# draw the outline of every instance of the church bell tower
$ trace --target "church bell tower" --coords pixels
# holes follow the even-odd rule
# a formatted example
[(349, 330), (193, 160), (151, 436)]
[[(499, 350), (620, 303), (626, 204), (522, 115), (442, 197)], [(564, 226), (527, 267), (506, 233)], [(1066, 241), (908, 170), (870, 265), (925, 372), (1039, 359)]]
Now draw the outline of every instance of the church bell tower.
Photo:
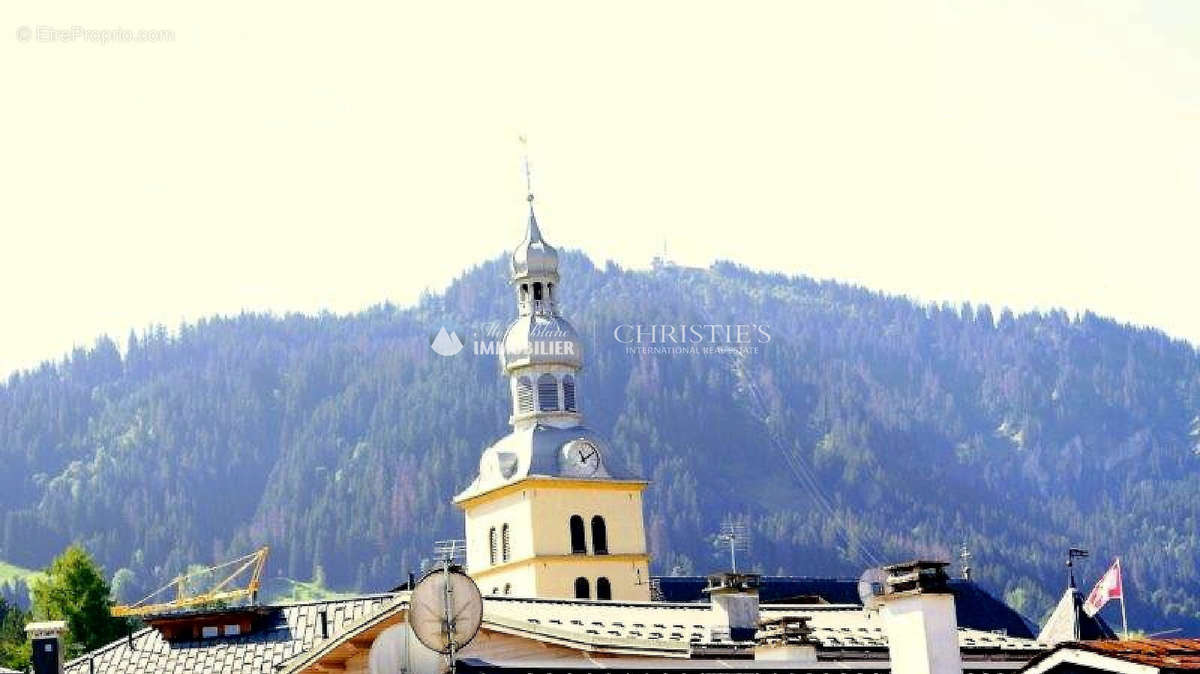
[(453, 500), (466, 514), (467, 570), (485, 594), (646, 602), (650, 599), (647, 550), (642, 512), (642, 493), (648, 483), (623, 475), (612, 460), (608, 442), (584, 424), (581, 401), (582, 342), (571, 324), (560, 314), (557, 301), (560, 281), (557, 250), (544, 240), (534, 213), (532, 192), (525, 237), (511, 255), (511, 282), (516, 294), (517, 315), (504, 336), (499, 357), (511, 391), (511, 432), (483, 451), (476, 480)]

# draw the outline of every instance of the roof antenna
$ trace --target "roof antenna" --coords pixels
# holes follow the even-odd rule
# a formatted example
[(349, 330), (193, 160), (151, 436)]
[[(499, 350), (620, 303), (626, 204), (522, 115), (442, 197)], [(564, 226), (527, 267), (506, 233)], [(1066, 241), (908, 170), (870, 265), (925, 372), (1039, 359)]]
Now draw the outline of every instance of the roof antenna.
[(1089, 554), (1088, 550), (1073, 547), (1068, 549), (1068, 558), (1067, 562), (1068, 574), (1068, 592), (1071, 594), (1074, 637), (1077, 641), (1081, 638), (1080, 616), (1079, 618), (1080, 606), (1080, 601), (1076, 588), (1076, 583), (1074, 573), (1074, 560), (1078, 558), (1080, 559), (1087, 558)]
[(960, 547), (959, 557), (961, 564), (962, 576), (964, 580), (971, 581), (971, 572), (970, 559), (973, 557), (965, 541)]
[(1087, 558), (1089, 554), (1088, 550), (1073, 547), (1068, 549), (1068, 559), (1066, 564), (1068, 571), (1068, 588), (1076, 588), (1076, 582), (1074, 574), (1074, 559), (1080, 559)]
[(730, 553), (731, 565), (731, 571), (737, 574), (736, 557), (737, 552), (749, 553), (749, 531), (747, 525), (728, 516), (721, 524), (721, 531), (715, 538), (716, 545), (728, 545)]

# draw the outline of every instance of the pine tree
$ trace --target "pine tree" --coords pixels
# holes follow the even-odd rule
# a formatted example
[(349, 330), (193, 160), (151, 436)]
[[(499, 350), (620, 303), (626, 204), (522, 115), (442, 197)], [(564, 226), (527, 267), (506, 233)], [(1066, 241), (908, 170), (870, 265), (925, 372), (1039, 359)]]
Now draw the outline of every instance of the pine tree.
[(69, 633), (65, 639), (69, 649), (74, 644), (84, 650), (91, 650), (107, 643), (120, 636), (125, 626), (125, 621), (111, 616), (112, 601), (110, 588), (100, 568), (88, 553), (80, 545), (70, 545), (45, 570), (45, 577), (35, 580), (32, 586), (33, 602), (33, 615), (40, 620), (66, 620)]

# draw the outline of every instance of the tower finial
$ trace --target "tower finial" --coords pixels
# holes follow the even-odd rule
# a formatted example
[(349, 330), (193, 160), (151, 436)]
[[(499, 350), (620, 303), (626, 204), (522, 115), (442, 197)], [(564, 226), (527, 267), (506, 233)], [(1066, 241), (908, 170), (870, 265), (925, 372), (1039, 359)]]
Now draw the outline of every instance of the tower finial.
[(527, 200), (531, 205), (534, 200), (534, 195), (532, 189), (530, 164), (529, 159), (527, 135), (521, 134), (518, 139), (522, 146), (523, 162), (527, 188)]

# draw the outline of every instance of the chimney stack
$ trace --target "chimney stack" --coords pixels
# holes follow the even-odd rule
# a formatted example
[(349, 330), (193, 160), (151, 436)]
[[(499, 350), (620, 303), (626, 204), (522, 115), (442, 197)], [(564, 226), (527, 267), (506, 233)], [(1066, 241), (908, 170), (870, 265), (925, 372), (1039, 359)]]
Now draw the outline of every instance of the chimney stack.
[(880, 612), (887, 637), (892, 674), (963, 674), (954, 599), (949, 589), (945, 562), (919, 560), (885, 567), (887, 575), (884, 592), (880, 599)]
[(796, 663), (817, 663), (816, 641), (811, 637), (813, 630), (808, 624), (809, 618), (805, 616), (786, 616), (762, 622), (757, 636), (754, 656), (755, 660)]
[(63, 670), (63, 663), (62, 644), (63, 636), (67, 631), (66, 621), (32, 622), (24, 628), (31, 641), (32, 647), (32, 662), (34, 674), (61, 674)]
[[(708, 586), (703, 590), (710, 595), (710, 601), (716, 618), (714, 632), (728, 627), (728, 640), (735, 642), (754, 641), (758, 629), (759, 613), (759, 600), (758, 591), (760, 574), (729, 572), (725, 572), (708, 576)], [(717, 642), (719, 635), (714, 633), (713, 640)]]

